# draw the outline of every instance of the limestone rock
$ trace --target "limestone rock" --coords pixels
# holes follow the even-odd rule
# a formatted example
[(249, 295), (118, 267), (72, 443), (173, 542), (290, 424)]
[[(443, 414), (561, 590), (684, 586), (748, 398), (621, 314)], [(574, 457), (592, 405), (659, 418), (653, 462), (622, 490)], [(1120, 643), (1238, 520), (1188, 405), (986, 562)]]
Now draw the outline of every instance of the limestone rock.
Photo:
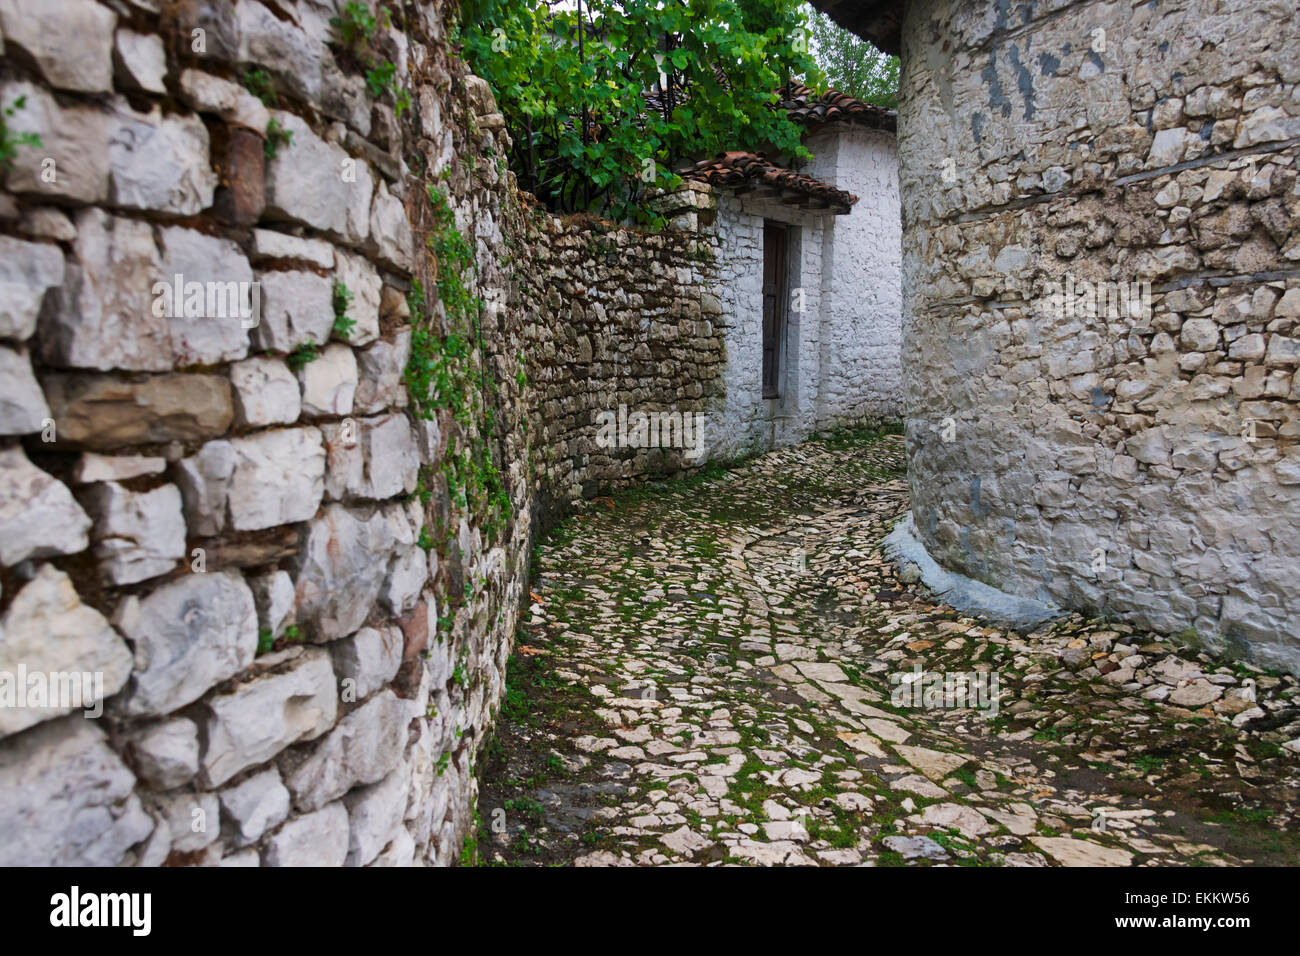
[(176, 482), (182, 494), (186, 521), (190, 534), (202, 536), (212, 536), (220, 533), (226, 526), (226, 508), (231, 478), (234, 472), (235, 460), (234, 447), (230, 441), (216, 440), (204, 444), (197, 454), (181, 460), (176, 466)]
[(940, 781), (962, 766), (969, 762), (969, 756), (938, 751), (927, 748), (895, 744), (894, 749), (901, 757), (931, 780)]
[(308, 341), (322, 346), (329, 338), (334, 320), (332, 283), (326, 278), (306, 271), (276, 271), (258, 273), (261, 301), (261, 320), (253, 335), (258, 348), (269, 351), (289, 352)]
[(370, 137), (372, 126), (372, 111), (376, 117), (383, 115), (386, 104), (372, 100), (364, 77), (339, 69), (337, 65), (327, 60), (322, 63), (322, 75), (321, 110), (327, 117), (344, 121), (364, 137)]
[(236, 419), (240, 424), (255, 427), (278, 424), (292, 424), (298, 420), (301, 409), (301, 399), (298, 381), (283, 360), (274, 357), (256, 356), (234, 364), (230, 368), (231, 381), (234, 388)]
[(398, 271), (409, 272), (413, 267), (414, 241), (410, 224), (401, 200), (390, 193), (385, 182), (381, 179), (373, 200), (370, 216), (370, 234), (373, 247), (381, 261)]
[(110, 216), (95, 208), (82, 209), (76, 216), (77, 236), (64, 284), (52, 293), (53, 307), (45, 309), (41, 318), (41, 355), (48, 364), (63, 367), (155, 371), (172, 369), (172, 357), (167, 318), (154, 314), (152, 290), (158, 280), (160, 265), (152, 228), (145, 222)]
[(302, 810), (314, 810), (339, 797), (357, 785), (375, 783), (393, 770), (401, 760), (408, 739), (408, 725), (413, 715), (410, 702), (397, 697), (392, 691), (383, 691), (340, 720), (339, 725), (305, 754), (291, 754), (283, 761), (287, 785), (293, 796), (295, 806)]
[(379, 335), (379, 310), (382, 288), (382, 282), (375, 268), (364, 258), (336, 249), (336, 281), (346, 285), (353, 297), (346, 313), (355, 323), (351, 332), (344, 338), (350, 345), (360, 346), (375, 341)]
[(239, 39), (238, 58), (240, 62), (255, 63), (267, 69), (299, 98), (311, 101), (319, 99), (321, 92), (321, 68), (323, 58), (329, 56), (323, 45), (315, 41), (294, 22), (280, 19), (266, 6), (256, 0), (246, 0), (238, 5), (235, 11), (236, 34)]
[(407, 801), (407, 789), (409, 774), (401, 766), (376, 783), (355, 789), (344, 796), (343, 801), (349, 815), (349, 849), (346, 866), (365, 866), (376, 858), (381, 851), (404, 831), (403, 817)]
[(1066, 866), (1128, 866), (1132, 862), (1133, 854), (1121, 849), (1103, 846), (1086, 840), (1061, 837), (1047, 837), (1037, 836), (1030, 840), (1057, 863)]
[(264, 861), (265, 866), (286, 867), (339, 867), (344, 865), (348, 855), (350, 835), (348, 813), (343, 803), (337, 801), (317, 811), (292, 819), (267, 840)]
[(182, 513), (182, 494), (175, 485), (165, 485), (146, 492), (134, 492), (115, 482), (105, 482), (90, 486), (83, 494), (83, 499), (94, 520), (94, 552), (106, 577), (115, 585), (131, 584), (166, 573), (186, 554), (186, 528)]
[(1169, 702), (1179, 706), (1193, 708), (1205, 706), (1221, 697), (1224, 691), (1223, 687), (1213, 684), (1201, 679), (1197, 679), (1175, 689), (1169, 695)]
[(164, 116), (156, 106), (149, 114), (141, 114), (124, 107), (113, 118), (109, 140), (110, 197), (115, 205), (128, 209), (193, 215), (211, 206), (218, 179), (210, 164), (208, 131), (199, 117), (182, 114)]
[[(159, 230), (164, 253), (161, 269), (162, 288), (172, 288), (169, 327), (175, 365), (216, 364), (245, 358), (249, 346), (249, 329), (256, 320), (252, 292), (253, 273), (247, 259), (233, 242), (179, 227), (168, 227)], [(195, 316), (187, 289), (190, 283), (201, 283), (204, 292), (201, 313)]]
[(203, 754), (201, 779), (205, 786), (218, 786), (244, 770), (265, 762), (293, 743), (318, 737), (333, 725), (337, 709), (337, 693), (328, 653), (311, 647), (283, 671), (254, 678), (205, 702), (206, 718), (203, 722), (207, 744)]
[(168, 91), (164, 82), (167, 70), (166, 55), (161, 37), (151, 34), (141, 34), (124, 28), (117, 31), (115, 38), (114, 58), (119, 77), (127, 86), (150, 93), (164, 94)]
[(25, 351), (11, 349), (0, 346), (0, 381), (4, 382), (4, 391), (0, 393), (0, 435), (20, 435), (41, 431), (46, 420), (51, 418), (50, 409), (33, 373), (30, 358)]
[(49, 686), (49, 706), (27, 706), (36, 703), (23, 696), (28, 688), (17, 681), (13, 688), (19, 696), (7, 706), (0, 707), (0, 738), (46, 720), (78, 710), (94, 712), (98, 703), (120, 690), (131, 672), (132, 658), (130, 650), (101, 614), (82, 603), (68, 575), (50, 565), (43, 565), (37, 575), (19, 590), (0, 622), (0, 674), (7, 674), (12, 682), (23, 667), (28, 675), (43, 674)]
[(250, 848), (223, 856), (217, 865), (221, 867), (261, 867), (260, 856), (256, 849)]
[(411, 331), (406, 327), (397, 333), (391, 342), (380, 340), (368, 348), (357, 352), (358, 382), (354, 399), (354, 413), (366, 415), (382, 411), (390, 407), (403, 408), (408, 404), (408, 394), (403, 377), (410, 355)]
[(159, 587), (142, 597), (129, 595), (118, 608), (115, 625), (134, 645), (136, 668), (121, 705), (127, 714), (166, 714), (193, 702), (215, 685), (235, 675), (252, 663), (257, 647), (257, 619), (251, 592), (240, 576), (231, 572), (192, 573)]
[(904, 860), (921, 859), (940, 860), (947, 859), (949, 854), (941, 845), (928, 837), (922, 836), (895, 836), (884, 837), (882, 843), (888, 850), (900, 854)]
[(259, 629), (270, 631), (273, 636), (278, 638), (287, 626), (293, 622), (294, 602), (294, 592), (292, 580), (287, 572), (280, 570), (275, 570), (249, 579), (258, 613)]
[(76, 237), (76, 232), (71, 219), (60, 209), (50, 206), (36, 206), (25, 209), (19, 230), (35, 239), (46, 239), (61, 242), (72, 242)]
[(232, 528), (242, 531), (263, 529), (305, 520), (315, 515), (323, 495), (324, 487), (325, 456), (320, 431), (313, 427), (277, 429), (233, 440), (234, 466), (229, 488), (228, 507)]
[(29, 462), (20, 445), (0, 450), (0, 564), (11, 566), (27, 559), (77, 553), (88, 546), (87, 532), (92, 523), (66, 486)]
[(233, 825), (235, 845), (244, 847), (252, 843), (287, 819), (290, 811), (290, 796), (277, 771), (273, 767), (248, 778), (239, 784), (221, 791), (219, 795), (221, 808), (226, 819)]
[(801, 660), (794, 663), (795, 668), (806, 677), (813, 680), (826, 681), (841, 684), (847, 682), (847, 678), (839, 666), (833, 663), (820, 663)]
[(0, 0), (0, 29), (7, 45), (15, 49), (7, 51), (12, 57), (14, 50), (22, 50), (35, 63), (48, 82), (57, 89), (86, 93), (108, 92), (112, 87), (112, 42), (117, 16), (108, 8), (91, 0), (43, 0), (35, 4), (22, 0)]
[(127, 736), (125, 753), (141, 780), (156, 790), (170, 790), (188, 783), (198, 772), (199, 750), (198, 731), (193, 721), (181, 716), (133, 731)]
[(25, 341), (35, 330), (38, 316), (47, 291), (51, 288), (62, 284), (64, 276), (64, 258), (61, 250), (56, 246), (44, 243), (29, 243), (7, 236), (0, 236), (0, 337)]
[(154, 827), (132, 791), (136, 779), (108, 745), (103, 731), (79, 715), (47, 722), (25, 733), (0, 741), (0, 866), (112, 866), (122, 863), (129, 849), (149, 836)]
[(394, 840), (368, 865), (378, 867), (408, 867), (414, 864), (415, 850), (414, 840), (407, 829), (403, 828), (397, 832)]
[[(660, 841), (669, 849), (680, 856), (693, 857), (712, 846), (712, 841), (686, 826), (682, 827), (663, 836)], [(806, 831), (802, 837), (807, 839)]]
[(109, 175), (108, 134), (108, 116), (99, 108), (91, 106), (61, 106), (46, 89), (27, 83), (7, 84), (0, 93), (0, 97), (7, 108), (22, 99), (25, 106), (6, 118), (6, 126), (12, 134), (29, 133), (40, 136), (41, 149), (19, 148), (6, 178), (7, 189), (12, 192), (39, 195), (43, 201), (58, 197), (80, 203), (97, 203), (107, 200)]
[(993, 828), (975, 809), (957, 803), (940, 803), (927, 806), (921, 814), (920, 821), (924, 824), (945, 829), (952, 827), (957, 829), (968, 838), (973, 839)]
[(149, 797), (149, 805), (163, 820), (168, 828), (171, 840), (170, 844), (172, 852), (189, 853), (206, 848), (220, 837), (220, 806), (216, 794), (180, 792)]
[(302, 413), (309, 416), (337, 416), (351, 414), (357, 383), (357, 365), (352, 349), (346, 345), (335, 343), (326, 347), (315, 360), (307, 363), (298, 373), (302, 394)]
[[(267, 165), (266, 216), (269, 220), (282, 219), (308, 226), (353, 243), (364, 241), (369, 233), (370, 207), (374, 179), (365, 161), (353, 157), (337, 145), (323, 141), (295, 114), (273, 110), (272, 116), (292, 137), (290, 143), (282, 146)], [(345, 174), (356, 181), (345, 181)]]
[(108, 481), (122, 481), (149, 475), (162, 474), (166, 469), (167, 463), (164, 458), (153, 456), (131, 455), (108, 456), (92, 452), (83, 452), (74, 471), (74, 483), (87, 484)]
[(56, 423), (58, 442), (98, 449), (110, 449), (127, 445), (179, 441), (200, 441), (225, 433), (233, 418), (230, 383), (226, 376), (198, 374), (156, 375), (140, 381), (124, 381), (111, 376), (51, 375), (42, 380)]
[(1036, 832), (1037, 817), (1027, 804), (1016, 804), (1013, 808), (1021, 812), (1010, 812), (988, 808), (980, 808), (980, 812), (990, 819), (1006, 827), (1011, 834), (1019, 836), (1030, 836)]
[(329, 472), (326, 483), (328, 494), (334, 498), (355, 497), (379, 500), (413, 492), (418, 480), (419, 454), (409, 421), (404, 414), (392, 414), (336, 425), (328, 425), (322, 428), (329, 446)]
[(255, 131), (260, 135), (264, 133), (269, 121), (269, 113), (264, 105), (240, 84), (193, 69), (186, 69), (181, 73), (180, 82), (181, 98), (198, 111), (212, 113), (231, 123), (244, 126)]
[(361, 626), (375, 602), (385, 577), (388, 557), (395, 540), (392, 526), (381, 511), (354, 512), (339, 504), (331, 504), (310, 524), (294, 571), (299, 623), (311, 623), (320, 640), (330, 640), (353, 633)]
[(1156, 132), (1147, 160), (1147, 168), (1155, 168), (1168, 166), (1178, 163), (1183, 157), (1187, 132), (1185, 128), (1175, 127), (1160, 130)]
[(402, 660), (404, 642), (401, 630), (389, 624), (380, 628), (364, 627), (351, 637), (331, 643), (329, 649), (344, 695), (351, 689), (353, 701), (363, 700), (392, 680), (396, 675)]
[(890, 782), (891, 789), (901, 790), (932, 799), (938, 799), (948, 796), (947, 791), (918, 774), (909, 774)]
[(253, 254), (255, 259), (300, 260), (323, 269), (329, 269), (335, 264), (335, 248), (329, 243), (321, 240), (302, 238), (278, 231), (265, 229), (253, 229)]
[(419, 546), (410, 548), (392, 559), (387, 577), (380, 596), (383, 606), (395, 616), (402, 616), (413, 609), (430, 575), (428, 554)]
[(1256, 110), (1242, 120), (1235, 140), (1233, 144), (1234, 148), (1243, 148), (1262, 143), (1288, 139), (1300, 135), (1300, 117), (1289, 116), (1283, 109), (1272, 106), (1265, 106)]

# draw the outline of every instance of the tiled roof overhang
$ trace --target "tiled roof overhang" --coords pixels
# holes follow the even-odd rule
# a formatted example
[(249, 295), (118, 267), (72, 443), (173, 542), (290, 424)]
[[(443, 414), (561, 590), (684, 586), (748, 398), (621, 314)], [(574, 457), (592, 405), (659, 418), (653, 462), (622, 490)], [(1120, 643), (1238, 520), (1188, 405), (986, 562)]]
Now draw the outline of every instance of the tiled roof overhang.
[(839, 25), (865, 39), (869, 40), (886, 53), (899, 55), (901, 47), (901, 23), (905, 4), (904, 0), (810, 0), (812, 6), (831, 17)]
[(835, 122), (845, 122), (870, 128), (895, 132), (897, 117), (895, 111), (863, 102), (847, 94), (832, 90), (819, 96), (803, 84), (793, 83), (779, 90), (780, 101), (779, 106), (786, 111), (790, 119), (812, 130), (825, 124)]
[(757, 198), (772, 198), (787, 205), (813, 210), (829, 210), (837, 214), (847, 214), (859, 197), (813, 178), (776, 165), (760, 154), (735, 151), (718, 154), (717, 158), (700, 161), (693, 166), (679, 171), (682, 177), (733, 190), (736, 195), (750, 194)]

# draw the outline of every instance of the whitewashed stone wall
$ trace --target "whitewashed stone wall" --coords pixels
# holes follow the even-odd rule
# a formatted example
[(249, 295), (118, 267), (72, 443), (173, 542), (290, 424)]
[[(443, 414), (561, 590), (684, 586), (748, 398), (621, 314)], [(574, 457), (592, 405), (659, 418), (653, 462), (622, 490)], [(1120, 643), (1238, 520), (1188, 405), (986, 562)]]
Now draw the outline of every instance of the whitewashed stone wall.
[[(940, 564), (1019, 595), (1108, 614), (1300, 672), (1300, 449), (1300, 235), (1296, 228), (1300, 194), (1300, 15), (1295, 4), (1258, 0), (992, 5), (976, 0), (914, 0), (905, 11), (900, 129), (906, 313), (903, 350), (912, 502), (919, 535)], [(1045, 300), (1048, 281), (1153, 283), (1150, 312), (1104, 309), (1066, 314)]]
[[(41, 146), (21, 146), (0, 198), (0, 682), (20, 674), (99, 673), (104, 716), (87, 720), (80, 708), (0, 706), (0, 864), (392, 865), (454, 862), (473, 823), (473, 764), (496, 705), (524, 588), (531, 502), (515, 359), (522, 346), (520, 313), (505, 311), (486, 330), (486, 361), (499, 381), (493, 448), (512, 503), (504, 532), (488, 535), (482, 515), (452, 502), (440, 466), (456, 427), (447, 411), (428, 422), (413, 415), (403, 379), (414, 332), (405, 293), (422, 278), (435, 337), (444, 331), (426, 239), (429, 217), (423, 173), (451, 194), (461, 229), (477, 243), (479, 293), (494, 304), (508, 299), (501, 238), (514, 188), (496, 175), (500, 115), (447, 53), (440, 3), (420, 3), (377, 35), (372, 53), (392, 61), (415, 106), (399, 119), (389, 95), (373, 100), (360, 73), (339, 64), (328, 23), (342, 5), (331, 0), (210, 2), (142, 3), (0, 0), (0, 95), (11, 129), (40, 135)], [(170, 319), (153, 310), (154, 286), (181, 272), (187, 281), (260, 281), (262, 322), (251, 331), (235, 318)], [(268, 109), (238, 82), (249, 69), (268, 72), (278, 102)], [(353, 295), (350, 333), (334, 329), (333, 286), (343, 280)], [(272, 120), (293, 136), (269, 158), (264, 143)], [(321, 354), (294, 371), (285, 354), (311, 341)]]
[(815, 157), (806, 173), (861, 197), (850, 214), (829, 219), (824, 236), (821, 354), (816, 419), (821, 425), (870, 419), (900, 419), (902, 408), (901, 329), (902, 325), (901, 222), (899, 201), (897, 139), (892, 133), (850, 125), (834, 125), (815, 132), (804, 142)]
[[(755, 200), (722, 192), (718, 199), (718, 295), (723, 305), (720, 320), (725, 350), (724, 391), (716, 414), (711, 418), (708, 436), (711, 458), (732, 458), (795, 442), (816, 429), (816, 398), (820, 369), (820, 345), (822, 302), (822, 235), (828, 216), (806, 213), (770, 200)], [(765, 218), (793, 226), (789, 251), (789, 289), (803, 288), (805, 311), (800, 313), (790, 308), (781, 361), (780, 399), (764, 399), (762, 390), (763, 238)]]
[[(720, 191), (718, 202), (718, 284), (726, 357), (724, 393), (710, 435), (710, 457), (729, 458), (796, 442), (819, 430), (900, 417), (901, 408), (901, 254), (896, 151), (892, 134), (853, 127), (822, 130), (807, 140), (815, 159), (806, 173), (861, 197), (848, 215), (806, 211), (774, 201)], [(763, 225), (765, 218), (790, 225), (790, 307), (781, 372), (781, 398), (765, 399), (762, 394), (762, 331)], [(802, 289), (803, 312), (796, 311), (795, 289)]]

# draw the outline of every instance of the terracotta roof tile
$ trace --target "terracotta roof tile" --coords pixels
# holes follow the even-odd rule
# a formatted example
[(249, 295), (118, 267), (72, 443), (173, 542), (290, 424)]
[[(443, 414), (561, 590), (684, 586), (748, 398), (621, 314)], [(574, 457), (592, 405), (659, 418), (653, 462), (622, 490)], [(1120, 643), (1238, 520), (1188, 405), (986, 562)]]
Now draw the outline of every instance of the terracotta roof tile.
[(788, 204), (814, 208), (831, 208), (838, 214), (847, 213), (859, 197), (813, 178), (776, 165), (761, 154), (734, 151), (721, 153), (715, 158), (701, 161), (678, 172), (684, 177), (720, 187), (736, 189), (738, 194), (755, 190), (762, 190)]
[(841, 121), (892, 132), (896, 130), (897, 115), (895, 111), (863, 102), (849, 95), (832, 89), (819, 96), (803, 84), (793, 83), (781, 88), (779, 106), (787, 111), (788, 116), (794, 121), (811, 128), (835, 121)]

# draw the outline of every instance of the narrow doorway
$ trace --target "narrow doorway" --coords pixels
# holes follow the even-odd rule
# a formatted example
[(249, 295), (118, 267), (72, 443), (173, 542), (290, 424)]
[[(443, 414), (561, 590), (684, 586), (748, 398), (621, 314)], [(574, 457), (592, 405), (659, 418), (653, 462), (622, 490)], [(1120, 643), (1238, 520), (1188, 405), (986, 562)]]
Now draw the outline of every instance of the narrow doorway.
[(789, 237), (787, 227), (778, 223), (765, 221), (763, 249), (764, 257), (762, 346), (762, 392), (764, 398), (780, 398), (781, 366), (786, 324), (786, 311), (789, 297), (787, 291)]

